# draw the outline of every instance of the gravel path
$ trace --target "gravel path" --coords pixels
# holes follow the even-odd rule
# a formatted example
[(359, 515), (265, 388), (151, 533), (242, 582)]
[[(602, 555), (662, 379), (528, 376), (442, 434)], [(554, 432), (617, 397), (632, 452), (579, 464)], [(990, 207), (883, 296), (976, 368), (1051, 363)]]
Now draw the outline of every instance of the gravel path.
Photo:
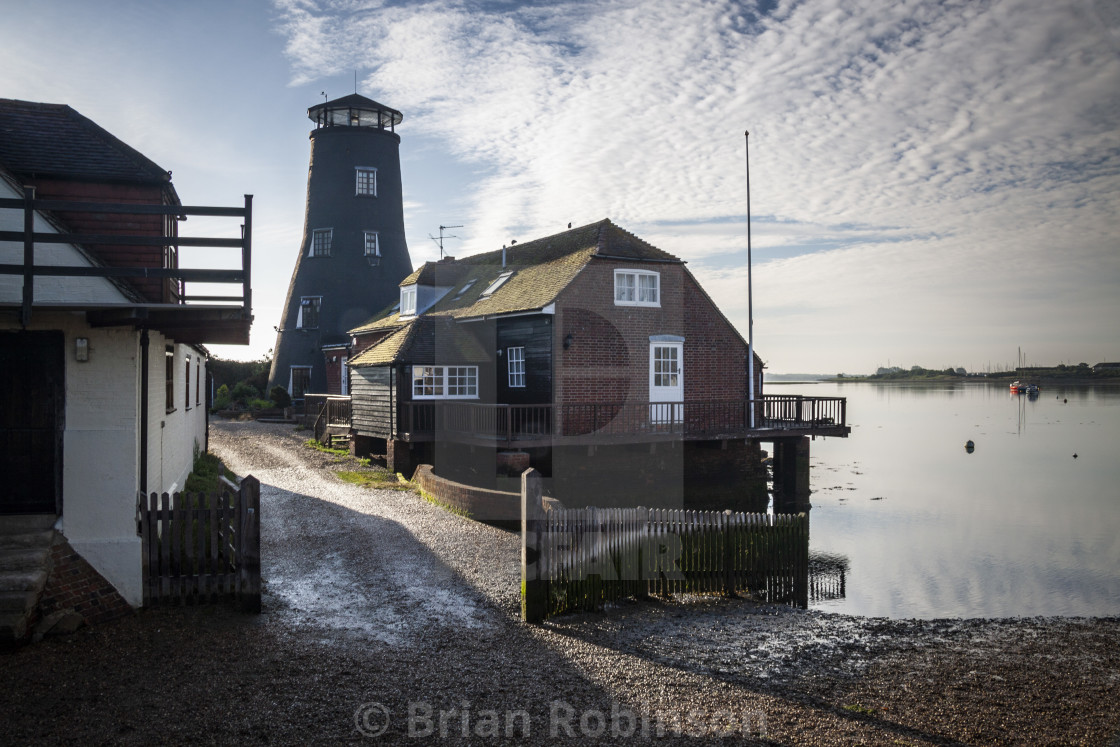
[(694, 743), (719, 738), (768, 744), (1111, 744), (1120, 731), (1120, 619), (1052, 619), (909, 621), (868, 619), (707, 598), (617, 604), (603, 614), (566, 616), (537, 627), (519, 622), (519, 537), (445, 512), (409, 492), (357, 488), (336, 478), (337, 458), (307, 449), (291, 426), (219, 421), (211, 425), (211, 449), (239, 474), (254, 474), (262, 482), (263, 613), (247, 617), (225, 607), (153, 610), (0, 656), (0, 743), (337, 743), (381, 740), (390, 743)]

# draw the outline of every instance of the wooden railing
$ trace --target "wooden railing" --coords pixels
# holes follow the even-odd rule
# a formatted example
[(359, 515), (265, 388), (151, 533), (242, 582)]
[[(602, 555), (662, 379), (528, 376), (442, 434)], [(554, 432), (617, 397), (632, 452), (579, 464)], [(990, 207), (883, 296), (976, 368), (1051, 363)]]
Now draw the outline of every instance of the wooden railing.
[(351, 396), (340, 395), (305, 394), (303, 398), (304, 409), (303, 418), (303, 425), (312, 429), (314, 439), (323, 443), (326, 433), (332, 428), (349, 429), (352, 417)]
[[(245, 195), (244, 207), (222, 207), (88, 202), (36, 199), (34, 187), (25, 187), (23, 198), (0, 198), (0, 209), (15, 209), (23, 212), (24, 231), (0, 231), (0, 242), (19, 242), (23, 248), (22, 263), (0, 263), (0, 275), (22, 275), (23, 281), (21, 317), (25, 325), (29, 322), (34, 304), (34, 278), (43, 276), (120, 278), (137, 280), (148, 279), (168, 279), (176, 281), (177, 291), (172, 298), (181, 306), (196, 303), (227, 305), (239, 309), (247, 317), (251, 308), (251, 265), (252, 195)], [(174, 235), (110, 235), (35, 231), (35, 211), (132, 215), (232, 217), (242, 221), (240, 238), (208, 237), (190, 237)], [(106, 245), (158, 248), (174, 247), (175, 260), (164, 267), (88, 265), (78, 266), (59, 266), (35, 263), (35, 247), (43, 244), (67, 244), (91, 247)], [(179, 247), (227, 248), (240, 250), (240, 269), (195, 269), (179, 267), (178, 252)], [(239, 294), (215, 296), (197, 294), (187, 295), (185, 289), (188, 282), (211, 284), (229, 284), (240, 286)]]
[(768, 395), (763, 398), (761, 420), (756, 422), (759, 427), (778, 428), (793, 426), (804, 428), (820, 428), (846, 425), (846, 398), (838, 397), (807, 397), (799, 395)]
[(443, 401), (405, 402), (401, 431), (412, 435), (427, 434), (467, 435), (476, 438), (501, 442), (528, 441), (539, 439), (590, 436), (609, 438), (635, 436), (709, 438), (727, 437), (764, 429), (788, 429), (815, 430), (832, 429), (846, 426), (846, 399), (792, 395), (765, 396), (758, 402), (754, 430), (750, 424), (750, 410), (748, 401), (685, 402), (681, 403), (599, 403), (551, 405), (512, 405)]

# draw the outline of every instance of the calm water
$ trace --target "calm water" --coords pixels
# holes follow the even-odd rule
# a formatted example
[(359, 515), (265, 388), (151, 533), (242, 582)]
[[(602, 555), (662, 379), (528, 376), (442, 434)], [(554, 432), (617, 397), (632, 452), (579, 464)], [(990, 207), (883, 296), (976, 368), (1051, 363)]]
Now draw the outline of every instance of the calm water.
[[(818, 439), (811, 444), (811, 554), (815, 557), (835, 556), (846, 562), (844, 598), (815, 602), (813, 608), (861, 615), (926, 618), (1120, 614), (1120, 387), (1049, 387), (1036, 399), (1010, 395), (1006, 386), (982, 384), (906, 385), (848, 384), (766, 384), (766, 392), (848, 397), (849, 439)], [(975, 452), (967, 454), (964, 443), (975, 441)]]

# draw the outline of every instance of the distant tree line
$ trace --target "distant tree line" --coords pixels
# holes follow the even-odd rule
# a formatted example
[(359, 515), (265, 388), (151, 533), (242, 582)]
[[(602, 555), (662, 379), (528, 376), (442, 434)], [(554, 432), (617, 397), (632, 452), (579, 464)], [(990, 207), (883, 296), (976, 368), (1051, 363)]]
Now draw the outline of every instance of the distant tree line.
[(857, 376), (842, 373), (837, 375), (837, 379), (853, 380), (851, 379), (884, 381), (897, 380), (927, 380), (953, 378), (979, 378), (1035, 380), (1040, 379), (1052, 380), (1059, 379), (1081, 380), (1088, 379), (1115, 379), (1120, 377), (1120, 364), (1097, 364), (1095, 367), (1083, 362), (1076, 365), (1061, 364), (1051, 367), (1024, 367), (996, 372), (977, 372), (969, 373), (962, 367), (948, 367), (941, 369), (928, 369), (921, 366), (913, 366), (908, 369), (900, 367), (879, 367), (873, 375)]
[(216, 389), (212, 406), (214, 410), (238, 409), (255, 410), (289, 406), (291, 402), (288, 392), (282, 387), (276, 386), (265, 396), (272, 360), (269, 355), (257, 360), (247, 361), (227, 360), (211, 356), (208, 366)]

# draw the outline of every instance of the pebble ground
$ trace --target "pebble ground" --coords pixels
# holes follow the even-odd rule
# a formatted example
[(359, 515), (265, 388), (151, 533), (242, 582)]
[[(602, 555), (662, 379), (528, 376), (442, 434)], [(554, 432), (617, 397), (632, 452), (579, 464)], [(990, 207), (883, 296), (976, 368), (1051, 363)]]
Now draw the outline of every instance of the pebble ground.
[(703, 597), (615, 604), (602, 613), (559, 617), (539, 627), (519, 621), (519, 536), (448, 513), (410, 492), (360, 488), (338, 479), (349, 460), (306, 448), (306, 434), (286, 425), (215, 421), (209, 447), (240, 475), (252, 474), (262, 481), (263, 613), (252, 617), (225, 606), (157, 609), (0, 655), (0, 743), (151, 744), (523, 743), (528, 744), (752, 743), (793, 745), (1120, 744), (1120, 620), (1047, 618), (931, 621), (870, 619)]

